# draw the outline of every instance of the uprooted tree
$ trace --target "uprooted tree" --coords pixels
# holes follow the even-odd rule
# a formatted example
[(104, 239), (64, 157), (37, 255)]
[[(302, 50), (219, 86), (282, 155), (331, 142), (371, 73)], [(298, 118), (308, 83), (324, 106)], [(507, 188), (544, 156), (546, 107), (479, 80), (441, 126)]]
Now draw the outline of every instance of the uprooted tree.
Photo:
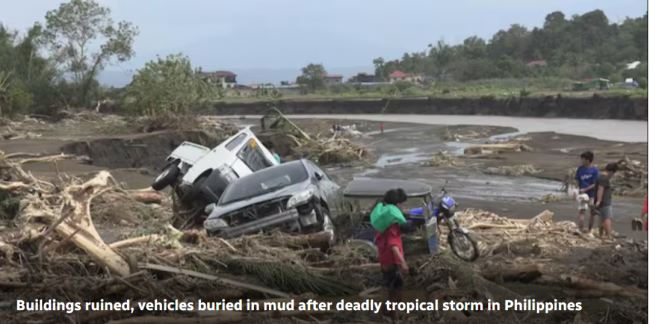
[[(138, 29), (129, 22), (123, 21), (116, 24), (110, 16), (111, 12), (109, 8), (102, 6), (94, 0), (71, 0), (70, 2), (62, 3), (59, 8), (48, 12), (46, 16), (45, 40), (50, 47), (54, 60), (63, 67), (63, 72), (71, 74), (76, 88), (77, 103), (87, 106), (90, 102), (90, 90), (98, 74), (103, 70), (105, 66), (115, 61), (122, 62), (128, 61), (135, 53), (132, 46), (135, 38), (139, 33)], [(99, 43), (99, 50), (94, 49)]]

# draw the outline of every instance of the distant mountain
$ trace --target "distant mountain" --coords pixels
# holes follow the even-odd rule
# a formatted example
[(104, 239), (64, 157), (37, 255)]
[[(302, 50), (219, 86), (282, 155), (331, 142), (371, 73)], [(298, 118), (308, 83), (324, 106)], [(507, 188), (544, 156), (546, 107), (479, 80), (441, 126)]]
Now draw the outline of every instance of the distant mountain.
[[(290, 69), (253, 69), (231, 69), (230, 71), (237, 74), (237, 82), (241, 84), (262, 83), (271, 83), (278, 84), (282, 81), (287, 81), (294, 82), (300, 73), (300, 68)], [(105, 70), (100, 74), (99, 79), (100, 83), (110, 86), (117, 87), (122, 87), (131, 82), (132, 76), (132, 72), (122, 71), (115, 71)], [(342, 74), (345, 81), (350, 77), (355, 75), (359, 72), (374, 73), (374, 66), (359, 66), (356, 67), (328, 68), (328, 73), (335, 74)]]

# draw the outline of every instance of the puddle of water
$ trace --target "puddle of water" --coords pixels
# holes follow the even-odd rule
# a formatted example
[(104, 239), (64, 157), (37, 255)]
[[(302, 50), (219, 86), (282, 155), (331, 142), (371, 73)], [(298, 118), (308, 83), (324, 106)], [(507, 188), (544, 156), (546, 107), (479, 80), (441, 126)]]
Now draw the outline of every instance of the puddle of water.
[(420, 153), (410, 153), (408, 154), (399, 154), (387, 155), (381, 156), (378, 160), (375, 165), (382, 168), (388, 166), (401, 164), (414, 163), (421, 162), (427, 160), (428, 156), (424, 154)]
[(379, 173), (380, 170), (376, 169), (368, 169), (354, 175), (354, 178), (365, 178), (371, 175)]
[(518, 137), (524, 136), (528, 133), (518, 132), (513, 132), (511, 133), (507, 133), (494, 135), (489, 137), (488, 141), (492, 142), (493, 141), (500, 141), (512, 139)]
[[(560, 182), (536, 179), (528, 177), (512, 177), (492, 175), (488, 176), (481, 174), (473, 174), (471, 173), (463, 174), (441, 173), (440, 175), (436, 175), (436, 179), (441, 181), (448, 180), (449, 183), (447, 187), (451, 195), (458, 198), (509, 201), (513, 202), (530, 201), (549, 193), (556, 193), (561, 186)], [(432, 179), (419, 179), (419, 180), (429, 184)], [(437, 187), (434, 184), (434, 191)]]
[(476, 144), (473, 143), (463, 142), (445, 142), (445, 145), (449, 146), (453, 149), (449, 152), (454, 155), (463, 155), (464, 153), (465, 148), (466, 148)]

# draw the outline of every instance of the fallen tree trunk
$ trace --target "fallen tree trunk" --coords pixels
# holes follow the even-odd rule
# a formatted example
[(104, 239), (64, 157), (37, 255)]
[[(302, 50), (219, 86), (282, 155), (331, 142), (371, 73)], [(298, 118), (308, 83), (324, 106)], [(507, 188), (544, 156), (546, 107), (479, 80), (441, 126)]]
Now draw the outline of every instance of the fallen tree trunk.
[(130, 274), (130, 269), (128, 263), (102, 240), (95, 228), (90, 215), (90, 204), (93, 198), (107, 190), (112, 179), (109, 173), (104, 170), (92, 179), (80, 185), (70, 185), (62, 194), (62, 203), (60, 211), (53, 211), (44, 201), (37, 197), (32, 197), (24, 202), (20, 214), (27, 218), (46, 218), (62, 238), (71, 237), (71, 241), (90, 255), (98, 262), (107, 268), (113, 275), (126, 276)]
[(121, 248), (128, 247), (139, 244), (147, 243), (147, 244), (164, 241), (165, 237), (161, 235), (153, 234), (151, 235), (147, 235), (139, 237), (132, 238), (116, 242), (110, 244), (109, 247), (113, 249), (117, 249)]
[(501, 266), (485, 269), (481, 271), (483, 277), (488, 280), (496, 282), (518, 282), (529, 283), (542, 276), (542, 266), (539, 264), (531, 264), (517, 267), (507, 266)]
[(586, 294), (601, 297), (605, 296), (612, 297), (635, 298), (644, 299), (648, 299), (648, 292), (635, 287), (624, 287), (608, 282), (599, 282), (589, 279), (563, 274), (564, 275), (557, 276), (543, 275), (535, 281), (542, 284), (559, 286), (579, 291), (588, 291)]
[(117, 193), (113, 193), (106, 195), (114, 200), (123, 200), (129, 198), (145, 204), (161, 204), (163, 199), (163, 195), (158, 192), (128, 192), (126, 195)]
[(287, 298), (292, 297), (286, 293), (261, 286), (246, 283), (218, 277), (213, 275), (202, 273), (195, 271), (159, 265), (153, 264), (142, 264), (139, 268), (144, 269), (162, 271), (170, 273), (182, 274), (194, 277), (215, 281), (223, 285), (250, 290), (257, 291), (267, 294)]
[(277, 246), (298, 247), (298, 248), (306, 246), (318, 247), (323, 246), (329, 244), (330, 240), (330, 234), (326, 232), (320, 232), (316, 233), (301, 235), (287, 235), (283, 236), (278, 240), (276, 236), (274, 239), (268, 242), (273, 246)]

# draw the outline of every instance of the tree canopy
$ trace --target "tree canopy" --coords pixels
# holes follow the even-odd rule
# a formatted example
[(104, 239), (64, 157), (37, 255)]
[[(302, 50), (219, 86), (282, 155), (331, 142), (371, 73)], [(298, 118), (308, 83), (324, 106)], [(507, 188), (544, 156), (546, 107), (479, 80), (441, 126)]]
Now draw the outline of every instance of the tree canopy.
[[(411, 54), (405, 53), (402, 58), (389, 61), (380, 57), (373, 61), (376, 76), (383, 78), (397, 70), (407, 73), (420, 73), (432, 76), (450, 76), (459, 81), (501, 78), (516, 78), (546, 76), (556, 76), (576, 79), (592, 77), (610, 78), (614, 81), (620, 81), (624, 77), (647, 78), (648, 46), (648, 16), (627, 19), (621, 23), (610, 23), (603, 11), (595, 10), (568, 18), (561, 12), (553, 12), (547, 15), (542, 27), (530, 29), (518, 24), (511, 25), (509, 29), (499, 31), (488, 41), (476, 36), (467, 37), (462, 44), (450, 45), (442, 41), (429, 45), (426, 51)], [(644, 62), (636, 70), (625, 70), (625, 65), (636, 61)], [(535, 61), (545, 61), (532, 64), (532, 68), (526, 64)]]
[[(117, 97), (115, 92), (101, 86), (97, 79), (100, 72), (109, 65), (130, 60), (135, 54), (133, 47), (139, 28), (126, 21), (117, 22), (112, 19), (110, 9), (101, 5), (97, 0), (66, 0), (57, 8), (46, 13), (42, 23), (37, 23), (25, 31), (16, 31), (0, 22), (0, 116), (22, 113), (54, 114), (59, 107), (90, 108), (111, 94), (133, 112), (142, 114), (165, 113), (180, 113), (192, 107), (221, 98), (224, 94), (223, 89), (203, 78), (203, 74), (193, 69), (189, 58), (180, 54), (157, 59), (148, 63), (134, 75), (132, 82)], [(507, 79), (519, 86), (526, 80), (541, 77), (549, 77), (571, 83), (571, 79), (604, 77), (616, 82), (630, 77), (636, 79), (644, 89), (647, 85), (648, 36), (647, 31), (648, 17), (629, 18), (619, 23), (611, 23), (601, 9), (567, 18), (562, 12), (554, 12), (547, 15), (542, 27), (530, 29), (516, 23), (506, 30), (497, 31), (489, 41), (472, 35), (456, 46), (441, 41), (431, 44), (422, 52), (405, 54), (399, 59), (388, 60), (380, 57), (373, 60), (376, 75), (381, 81), (397, 70), (411, 74), (423, 74), (427, 77), (446, 78), (462, 82), (462, 86), (474, 82), (492, 82), (485, 79)], [(327, 71), (323, 64), (308, 64), (296, 80), (304, 92), (313, 93), (325, 88), (330, 93), (357, 95), (371, 90), (348, 84), (330, 84), (325, 83)], [(411, 82), (396, 82), (379, 90), (379, 94), (410, 96), (418, 93)], [(266, 86), (257, 90), (255, 97), (277, 97), (279, 92)], [(626, 69), (628, 63), (641, 62), (635, 69)], [(228, 90), (239, 93), (239, 88)]]
[(102, 6), (96, 0), (72, 0), (60, 4), (58, 8), (45, 13), (44, 24), (36, 23), (24, 33), (12, 30), (0, 22), (0, 114), (4, 115), (19, 112), (54, 113), (58, 107), (92, 107), (92, 100), (100, 98), (102, 90), (97, 79), (98, 74), (109, 64), (127, 61), (135, 54), (132, 47), (139, 30), (129, 22), (113, 22), (110, 9)]
[(320, 88), (324, 87), (325, 83), (325, 79), (327, 75), (327, 72), (323, 65), (324, 64), (312, 64), (314, 63), (308, 65), (301, 70), (302, 74), (296, 78), (296, 83), (302, 86), (307, 90), (312, 92)]
[(138, 70), (132, 81), (126, 88), (126, 102), (133, 112), (149, 115), (172, 113), (177, 114), (186, 112), (190, 108), (195, 108), (205, 101), (212, 99), (218, 99), (220, 95), (219, 88), (203, 79), (198, 71), (193, 70), (189, 58), (181, 54), (168, 55), (165, 59), (160, 58), (145, 64), (144, 68)]

